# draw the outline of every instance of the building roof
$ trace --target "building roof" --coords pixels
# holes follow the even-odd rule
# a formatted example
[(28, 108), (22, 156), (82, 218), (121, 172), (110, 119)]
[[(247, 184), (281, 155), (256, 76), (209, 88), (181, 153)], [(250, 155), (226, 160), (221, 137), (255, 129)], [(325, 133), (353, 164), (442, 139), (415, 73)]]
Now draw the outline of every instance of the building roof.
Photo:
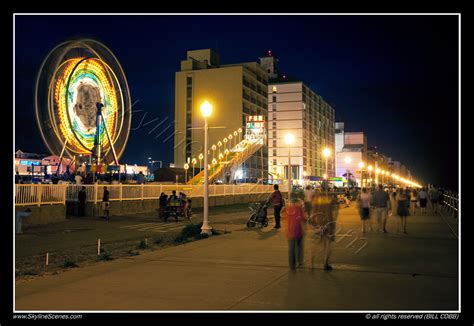
[[(268, 81), (269, 84), (277, 84), (294, 83), (303, 83), (303, 81), (302, 80), (292, 76), (282, 75), (280, 75), (276, 78), (270, 78)], [(285, 78), (282, 77), (285, 76)]]

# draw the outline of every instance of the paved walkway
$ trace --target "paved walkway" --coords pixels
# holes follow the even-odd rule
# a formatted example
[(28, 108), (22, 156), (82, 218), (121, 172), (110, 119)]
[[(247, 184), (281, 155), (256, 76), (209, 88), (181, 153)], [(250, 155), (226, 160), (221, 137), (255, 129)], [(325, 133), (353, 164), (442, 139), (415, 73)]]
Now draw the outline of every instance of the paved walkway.
[(261, 230), (235, 225), (232, 233), (140, 255), (97, 264), (18, 284), (16, 288), (16, 310), (31, 311), (144, 310), (150, 311), (169, 310), (422, 310), (458, 310), (458, 239), (452, 230), (454, 222), (437, 215), (409, 216), (408, 234), (396, 234), (396, 217), (389, 217), (388, 234), (370, 233), (363, 237), (360, 233), (360, 223), (355, 207), (340, 210), (338, 224), (340, 228), (333, 252), (333, 271), (322, 271), (322, 262), (318, 254), (317, 269), (311, 270), (308, 265), (310, 254), (310, 238), (306, 239), (305, 266), (293, 273), (289, 271), (287, 263), (287, 244), (282, 230), (275, 230), (270, 227)]

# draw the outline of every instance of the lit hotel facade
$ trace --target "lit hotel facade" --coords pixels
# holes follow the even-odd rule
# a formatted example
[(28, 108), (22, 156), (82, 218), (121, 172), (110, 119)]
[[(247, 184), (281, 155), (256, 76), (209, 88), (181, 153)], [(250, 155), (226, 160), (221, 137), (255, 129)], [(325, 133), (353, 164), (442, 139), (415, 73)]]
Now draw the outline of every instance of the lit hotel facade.
[[(288, 176), (289, 157), (288, 153), (290, 149), (292, 177), (295, 182), (303, 184), (305, 180), (321, 180), (327, 172), (329, 178), (334, 176), (335, 170), (335, 110), (317, 94), (301, 81), (287, 78), (278, 74), (276, 65), (277, 59), (269, 52), (267, 56), (260, 58), (261, 65), (265, 68), (270, 78), (268, 88), (268, 136), (269, 158), (269, 171), (274, 180), (285, 180)], [(285, 136), (289, 133), (294, 134), (295, 142), (289, 147), (285, 142)], [(323, 155), (323, 148), (330, 148), (331, 154), (327, 159), (327, 170), (326, 169), (326, 159)]]
[[(182, 168), (186, 162), (194, 158), (198, 159), (200, 153), (203, 153), (204, 135), (203, 127), (204, 121), (200, 111), (200, 104), (207, 99), (213, 106), (212, 116), (208, 118), (209, 128), (209, 148), (221, 141), (223, 150), (223, 140), (240, 128), (245, 129), (247, 116), (260, 116), (267, 117), (267, 111), (268, 107), (267, 98), (268, 79), (266, 71), (256, 62), (221, 65), (219, 55), (211, 49), (188, 51), (186, 60), (181, 61), (181, 71), (177, 72), (175, 78), (175, 121), (174, 158), (176, 167)], [(254, 154), (243, 164), (234, 177), (240, 181), (255, 181), (261, 178), (268, 178), (268, 149), (266, 144)], [(227, 146), (235, 141), (235, 135), (233, 141), (228, 141)], [(212, 161), (212, 152), (208, 161)], [(243, 137), (243, 133), (237, 137)]]

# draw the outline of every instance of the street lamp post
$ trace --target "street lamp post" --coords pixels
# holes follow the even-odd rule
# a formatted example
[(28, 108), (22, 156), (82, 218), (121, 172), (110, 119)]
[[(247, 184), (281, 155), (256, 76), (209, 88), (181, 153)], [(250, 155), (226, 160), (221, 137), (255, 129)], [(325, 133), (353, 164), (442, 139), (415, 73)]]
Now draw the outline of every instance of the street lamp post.
[(347, 182), (347, 186), (349, 189), (350, 181), (350, 173), (349, 166), (348, 166), (351, 162), (351, 158), (348, 156), (346, 156), (345, 159), (345, 163), (347, 164), (346, 171)]
[(228, 140), (226, 136), (223, 140), (224, 146), (224, 150), (228, 149), (227, 148), (227, 146), (226, 148)]
[(234, 138), (234, 146), (236, 146), (238, 142), (238, 138), (237, 135), (238, 137), (238, 132), (236, 131), (235, 130), (233, 134)]
[(205, 234), (210, 235), (212, 234), (212, 228), (209, 224), (208, 217), (208, 198), (209, 194), (208, 190), (208, 175), (209, 171), (207, 167), (208, 167), (208, 128), (209, 130), (207, 118), (211, 116), (212, 112), (212, 105), (208, 101), (204, 101), (200, 107), (201, 113), (204, 118), (204, 167), (205, 165), (204, 172), (204, 196), (203, 219), (203, 224), (201, 228), (201, 234)]
[(218, 148), (218, 156), (221, 154), (220, 149), (221, 145), (222, 147), (222, 142), (220, 141), (219, 140), (217, 144)]
[(372, 174), (373, 166), (371, 165), (368, 166), (369, 176), (370, 182), (370, 186), (372, 186)]
[(285, 137), (285, 142), (288, 146), (288, 199), (289, 201), (292, 190), (292, 177), (291, 158), (291, 146), (294, 142), (294, 135), (290, 133), (287, 133)]
[(200, 172), (202, 169), (202, 160), (204, 157), (202, 153), (200, 153), (198, 157), (199, 158), (199, 162), (200, 166), (199, 166), (200, 168)]
[(227, 138), (229, 139), (229, 146), (232, 150), (233, 147), (232, 142), (233, 137), (232, 134), (229, 134)]
[(364, 162), (363, 163), (362, 161), (358, 163), (358, 166), (361, 170), (361, 187), (363, 187), (363, 175), (364, 177), (363, 171), (364, 173), (363, 169), (365, 165)]
[(324, 176), (325, 181), (326, 185), (325, 183), (326, 192), (327, 194), (328, 188), (328, 182), (327, 177), (328, 179), (328, 157), (330, 156), (331, 152), (329, 148), (325, 148), (323, 151), (323, 155), (325, 158), (325, 178)]
[(187, 163), (184, 164), (185, 174), (185, 184), (186, 184), (188, 180), (187, 176), (187, 172), (189, 168), (189, 164)]
[(193, 168), (192, 173), (194, 178), (195, 174), (195, 165), (197, 162), (195, 158), (194, 157), (191, 161)]

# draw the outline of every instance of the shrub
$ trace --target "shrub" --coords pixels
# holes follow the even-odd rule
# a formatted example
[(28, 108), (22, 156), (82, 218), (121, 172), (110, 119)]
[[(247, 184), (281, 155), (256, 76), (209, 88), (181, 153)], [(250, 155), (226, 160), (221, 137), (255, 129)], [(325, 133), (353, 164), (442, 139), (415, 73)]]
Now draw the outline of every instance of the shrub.
[(187, 237), (182, 236), (184, 235), (180, 235), (178, 236), (174, 239), (175, 244), (176, 243), (180, 243), (187, 242)]
[(154, 243), (158, 245), (162, 243), (164, 241), (160, 238), (158, 238), (154, 240)]
[(139, 244), (137, 246), (138, 249), (147, 249), (149, 247), (147, 243), (146, 244), (145, 240), (141, 240)]
[(181, 233), (182, 236), (186, 238), (193, 237), (197, 237), (195, 236), (201, 233), (201, 231), (202, 223), (198, 224), (189, 224), (184, 227)]
[(140, 254), (139, 251), (135, 250), (129, 250), (128, 253), (129, 256), (135, 256)]
[(69, 259), (66, 259), (63, 264), (63, 267), (66, 268), (72, 268), (79, 267), (75, 262)]
[(104, 252), (100, 254), (99, 258), (100, 260), (104, 260), (106, 261), (111, 260), (113, 259), (111, 254), (106, 249)]
[(209, 237), (208, 234), (203, 233), (205, 234), (198, 233), (200, 234), (195, 235), (194, 238), (195, 240), (199, 240), (208, 238)]

